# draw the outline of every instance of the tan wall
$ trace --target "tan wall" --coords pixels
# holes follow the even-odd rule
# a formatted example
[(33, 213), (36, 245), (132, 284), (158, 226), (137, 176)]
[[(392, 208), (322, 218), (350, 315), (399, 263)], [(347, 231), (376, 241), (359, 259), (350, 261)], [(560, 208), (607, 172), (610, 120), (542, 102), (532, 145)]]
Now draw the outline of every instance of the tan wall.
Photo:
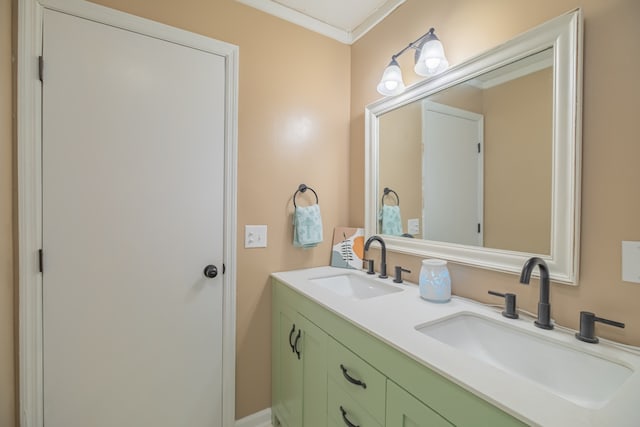
[[(391, 55), (433, 26), (444, 45), (449, 61), (453, 65), (493, 47), (554, 17), (577, 7), (582, 7), (585, 20), (584, 55), (584, 89), (581, 270), (580, 286), (551, 285), (552, 316), (561, 324), (577, 329), (580, 310), (590, 310), (604, 317), (626, 322), (626, 330), (599, 325), (595, 329), (600, 336), (640, 346), (640, 312), (637, 308), (640, 297), (640, 285), (621, 281), (621, 240), (640, 240), (640, 198), (638, 194), (640, 146), (637, 141), (637, 113), (640, 109), (640, 86), (637, 80), (637, 71), (640, 67), (640, 25), (640, 3), (636, 0), (546, 0), (536, 1), (514, 0), (408, 0), (403, 5), (352, 46), (351, 137), (351, 191), (349, 216), (351, 224), (362, 224), (364, 213), (362, 190), (364, 186), (364, 109), (367, 104), (380, 98), (375, 89), (382, 72)], [(517, 293), (520, 307), (535, 312), (539, 289), (536, 282), (527, 287), (519, 284), (517, 276), (457, 265), (451, 265), (453, 293), (483, 301), (498, 302), (486, 293), (490, 289)], [(402, 265), (414, 272), (407, 279), (416, 281), (421, 259), (391, 253), (387, 265)], [(412, 70), (412, 55), (406, 54), (399, 60), (407, 84), (419, 80)]]
[(485, 148), (484, 153), (484, 247), (550, 255), (551, 216), (552, 136), (553, 75), (551, 67), (483, 91)]
[(14, 298), (13, 285), (12, 204), (12, 185), (13, 181), (12, 170), (12, 103), (11, 20), (11, 0), (0, 0), (0, 426), (12, 426), (14, 422), (15, 411), (14, 378), (14, 317), (13, 302)]
[(458, 84), (428, 97), (431, 101), (479, 114), (484, 114), (483, 97), (483, 90), (473, 86), (464, 84)]
[[(200, 1), (147, 0), (132, 2), (128, 0), (96, 0), (100, 4), (237, 45), (240, 49), (239, 99), (238, 184), (237, 342), (236, 417), (240, 418), (270, 406), (271, 393), (270, 356), (270, 293), (269, 274), (274, 271), (329, 264), (333, 227), (347, 224), (349, 136), (350, 50), (348, 46), (230, 0)], [(3, 238), (0, 242), (0, 412), (0, 426), (12, 426), (13, 384), (11, 234), (11, 179), (10, 109), (9, 0), (0, 0), (0, 44), (2, 63), (0, 70), (0, 175), (0, 225)], [(303, 182), (314, 188), (319, 196), (323, 216), (325, 241), (314, 250), (293, 249), (291, 225), (292, 196), (298, 185)], [(243, 245), (245, 224), (268, 224), (268, 248), (245, 250)]]

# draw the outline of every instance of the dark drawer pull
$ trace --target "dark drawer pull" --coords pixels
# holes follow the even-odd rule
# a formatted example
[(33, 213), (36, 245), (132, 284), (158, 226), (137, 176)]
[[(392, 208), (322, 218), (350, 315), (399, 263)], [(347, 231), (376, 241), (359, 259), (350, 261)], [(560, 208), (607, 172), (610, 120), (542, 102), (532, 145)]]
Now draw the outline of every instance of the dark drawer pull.
[(361, 386), (364, 390), (365, 389), (367, 388), (366, 383), (365, 383), (350, 376), (347, 372), (347, 367), (346, 369), (342, 363), (340, 367), (344, 376), (346, 380), (353, 384), (357, 386)]
[(352, 423), (347, 417), (347, 413), (345, 409), (341, 406), (340, 405), (340, 409), (342, 416), (343, 420), (348, 427), (359, 427), (361, 426)]
[(301, 331), (299, 328), (297, 336), (294, 343), (294, 350), (297, 355), (298, 360), (300, 360), (301, 355), (299, 350), (298, 349), (298, 343), (301, 337)]
[(296, 351), (295, 350), (294, 345), (291, 340), (292, 340), (292, 337), (295, 330), (295, 324), (293, 324), (289, 336), (289, 342), (291, 349), (292, 352)]

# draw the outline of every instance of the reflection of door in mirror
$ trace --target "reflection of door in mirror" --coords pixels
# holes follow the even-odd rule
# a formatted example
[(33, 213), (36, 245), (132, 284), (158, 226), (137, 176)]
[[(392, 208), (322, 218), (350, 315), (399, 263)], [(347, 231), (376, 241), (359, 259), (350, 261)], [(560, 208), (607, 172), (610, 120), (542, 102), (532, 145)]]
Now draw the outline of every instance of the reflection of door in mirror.
[(469, 111), (429, 101), (423, 102), (423, 239), (476, 246), (483, 246), (483, 176), (482, 169), (483, 116)]

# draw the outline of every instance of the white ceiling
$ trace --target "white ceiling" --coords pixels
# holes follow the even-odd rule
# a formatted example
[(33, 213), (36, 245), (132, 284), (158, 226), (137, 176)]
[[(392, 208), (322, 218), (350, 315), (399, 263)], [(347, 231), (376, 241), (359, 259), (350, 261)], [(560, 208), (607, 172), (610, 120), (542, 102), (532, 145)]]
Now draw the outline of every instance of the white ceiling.
[(406, 0), (235, 0), (283, 19), (347, 44), (353, 43), (388, 15)]

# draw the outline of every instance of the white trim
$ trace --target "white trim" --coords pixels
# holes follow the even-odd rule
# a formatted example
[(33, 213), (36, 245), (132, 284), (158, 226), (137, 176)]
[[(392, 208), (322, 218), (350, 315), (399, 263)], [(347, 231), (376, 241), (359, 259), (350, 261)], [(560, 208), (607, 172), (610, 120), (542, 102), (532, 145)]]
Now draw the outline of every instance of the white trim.
[(17, 138), (18, 216), (19, 332), (19, 426), (24, 427), (43, 427), (42, 314), (42, 275), (38, 272), (37, 253), (41, 246), (42, 227), (41, 184), (41, 85), (38, 79), (38, 57), (42, 51), (43, 9), (51, 9), (209, 52), (225, 57), (226, 69), (225, 175), (224, 250), (225, 273), (223, 283), (223, 346), (222, 367), (224, 374), (222, 380), (223, 391), (222, 418), (224, 426), (232, 426), (235, 422), (236, 254), (237, 132), (238, 78), (238, 47), (230, 44), (80, 0), (20, 0), (18, 6)]
[(549, 55), (537, 61), (521, 66), (511, 67), (512, 64), (506, 66), (499, 70), (495, 70), (495, 76), (488, 79), (483, 78), (481, 79), (478, 78), (470, 80), (467, 84), (476, 88), (485, 90), (493, 87), (516, 79), (553, 66), (553, 55), (549, 53)]
[(317, 19), (311, 16), (290, 8), (271, 0), (235, 0), (241, 3), (318, 33), (334, 39), (345, 44), (352, 44), (365, 34), (402, 4), (407, 0), (389, 0), (365, 19), (363, 22), (353, 29), (343, 29)]
[(272, 427), (271, 420), (271, 408), (268, 408), (261, 411), (255, 413), (236, 421), (235, 427)]
[(451, 261), (493, 270), (518, 274), (526, 260), (532, 256), (541, 256), (549, 266), (551, 279), (557, 282), (574, 285), (578, 284), (580, 244), (581, 136), (582, 102), (582, 55), (583, 43), (582, 14), (580, 8), (549, 21), (509, 41), (462, 64), (458, 65), (435, 77), (418, 82), (399, 95), (382, 99), (367, 106), (365, 112), (365, 228), (367, 237), (376, 233), (378, 197), (378, 119), (380, 115), (518, 60), (552, 47), (554, 56), (554, 87), (553, 160), (551, 250), (549, 255), (543, 255), (468, 246), (385, 235), (388, 250), (423, 257), (441, 257)]

